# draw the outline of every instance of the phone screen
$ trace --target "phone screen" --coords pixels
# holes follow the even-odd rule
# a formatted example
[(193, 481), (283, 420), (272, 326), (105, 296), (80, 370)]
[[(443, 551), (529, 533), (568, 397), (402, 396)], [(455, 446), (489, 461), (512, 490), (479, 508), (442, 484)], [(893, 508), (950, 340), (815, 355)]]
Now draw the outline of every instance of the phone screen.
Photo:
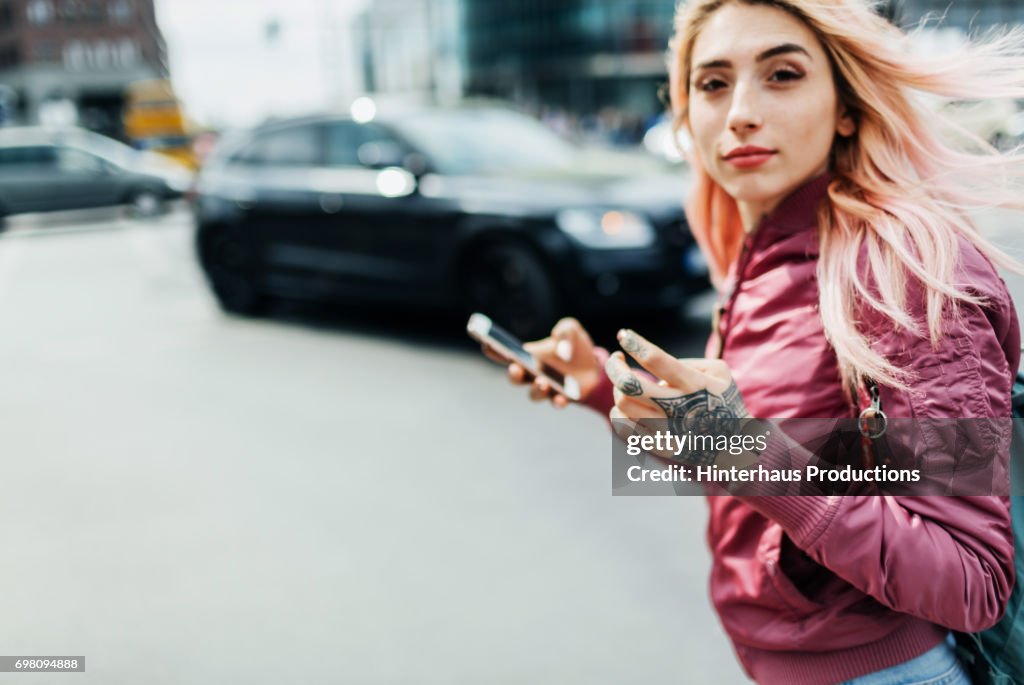
[(497, 325), (491, 324), (489, 335), (512, 352), (530, 369), (537, 369), (544, 375), (561, 385), (566, 384), (564, 375), (549, 365), (538, 361), (523, 348), (521, 341)]

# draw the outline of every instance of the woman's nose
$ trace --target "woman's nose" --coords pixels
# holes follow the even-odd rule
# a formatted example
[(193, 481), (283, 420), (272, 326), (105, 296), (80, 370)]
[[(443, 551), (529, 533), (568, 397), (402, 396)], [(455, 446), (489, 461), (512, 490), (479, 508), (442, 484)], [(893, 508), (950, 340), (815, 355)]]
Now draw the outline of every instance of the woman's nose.
[(744, 87), (736, 87), (727, 118), (727, 126), (735, 133), (748, 132), (756, 130), (762, 126), (763, 121), (757, 110), (749, 89)]

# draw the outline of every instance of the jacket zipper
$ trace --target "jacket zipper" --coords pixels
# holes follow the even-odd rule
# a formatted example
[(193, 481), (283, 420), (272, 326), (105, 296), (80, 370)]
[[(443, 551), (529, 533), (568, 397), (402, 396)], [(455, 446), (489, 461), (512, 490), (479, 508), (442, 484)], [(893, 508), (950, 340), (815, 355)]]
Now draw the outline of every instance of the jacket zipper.
[(745, 279), (745, 274), (749, 256), (753, 249), (757, 236), (761, 231), (759, 227), (754, 233), (745, 237), (741, 249), (737, 264), (736, 277), (730, 288), (716, 309), (715, 326), (718, 339), (718, 347), (717, 358), (721, 359), (724, 352), (726, 337), (723, 331), (723, 321), (728, 313), (728, 327), (731, 331), (733, 305), (740, 287)]

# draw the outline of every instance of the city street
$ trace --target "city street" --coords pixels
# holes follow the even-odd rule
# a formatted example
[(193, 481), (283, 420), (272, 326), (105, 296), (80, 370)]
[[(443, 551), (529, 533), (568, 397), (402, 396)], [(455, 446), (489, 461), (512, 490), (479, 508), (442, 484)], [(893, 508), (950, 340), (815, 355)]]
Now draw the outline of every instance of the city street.
[[(612, 479), (614, 436), (602, 412), (535, 402), (466, 333), (466, 314), (425, 308), (452, 299), (532, 338), (563, 314), (577, 314), (598, 345), (614, 351), (619, 328), (631, 328), (677, 357), (703, 357), (717, 300), (705, 277), (734, 239), (719, 228), (768, 207), (791, 181), (828, 166), (846, 183), (827, 200), (850, 221), (871, 220), (851, 197), (891, 212), (963, 207), (946, 183), (1019, 191), (1024, 145), (1024, 3), (951, 0), (939, 13), (925, 0), (796, 4), (506, 0), (0, 0), (0, 407), (6, 487), (0, 500), (0, 685), (492, 685), (749, 684), (709, 598), (708, 502), (704, 496), (635, 496)], [(864, 555), (858, 572), (883, 579), (868, 589), (832, 558), (801, 551), (773, 527), (715, 510), (715, 537), (731, 632), (754, 625), (740, 650), (758, 673), (802, 673), (806, 680), (839, 680), (888, 663), (921, 632), (887, 630), (892, 617), (874, 607), (853, 618), (836, 583), (852, 582), (887, 606), (931, 606), (931, 594), (907, 598), (906, 574), (884, 554)], [(757, 348), (715, 408), (668, 396), (654, 399), (694, 434), (679, 450), (724, 449), (742, 467), (751, 436), (762, 453), (770, 434), (720, 435), (739, 386), (754, 414), (796, 393), (821, 411), (814, 389), (822, 355), (800, 353), (790, 341), (814, 339), (808, 255), (795, 242), (746, 250), (744, 263), (763, 266), (751, 316), (732, 316), (731, 362)], [(976, 216), (981, 230), (1024, 266), (1024, 215), (992, 210)], [(776, 218), (781, 233), (797, 221), (825, 184), (809, 183)], [(691, 192), (702, 221), (716, 226), (711, 237), (688, 236), (681, 195)], [(926, 402), (949, 360), (896, 347), (924, 363)], [(827, 440), (800, 441), (861, 462), (835, 430)], [(853, 524), (844, 529), (866, 549), (889, 533)], [(1024, 310), (1024, 275), (1003, 275)], [(642, 383), (620, 369), (622, 392), (643, 395)], [(855, 654), (858, 641), (877, 640), (873, 664)], [(812, 474), (782, 472), (768, 479), (780, 487)], [(920, 544), (923, 567), (949, 556)], [(346, 306), (296, 300), (348, 295)], [(643, 343), (624, 335), (623, 342), (648, 360)], [(84, 673), (54, 672), (77, 657)], [(882, 178), (894, 195), (877, 202)], [(377, 306), (389, 294), (405, 307)], [(759, 544), (751, 572), (749, 539)]]
[[(1, 413), (5, 420), (6, 490), (0, 506), (5, 544), (0, 559), (8, 590), (0, 601), (0, 640), (7, 655), (85, 655), (85, 675), (5, 675), (3, 682), (174, 683), (499, 683), (746, 682), (706, 598), (708, 556), (704, 542), (705, 504), (700, 498), (612, 498), (609, 433), (601, 417), (577, 407), (561, 412), (527, 402), (458, 330), (392, 313), (351, 317), (286, 305), (265, 321), (224, 317), (210, 298), (191, 254), (189, 217), (180, 213), (151, 223), (112, 217), (80, 225), (76, 218), (15, 218), (0, 240), (0, 309), (3, 313)], [(689, 335), (677, 334), (672, 348), (698, 354), (708, 322), (698, 320)]]
[[(192, 257), (190, 219), (181, 211), (147, 223), (112, 216), (87, 224), (33, 218), (15, 219), (0, 240), (0, 309), (3, 319), (0, 413), (4, 418), (6, 490), (0, 504), (4, 541), (0, 561), (7, 590), (0, 601), (0, 642), (10, 655), (85, 655), (85, 675), (5, 675), (3, 682), (174, 683), (652, 683), (747, 683), (708, 602), (704, 501), (699, 498), (612, 498), (608, 432), (601, 417), (577, 407), (561, 412), (532, 404), (452, 326), (392, 313), (352, 315), (284, 304), (263, 321), (223, 316), (212, 301)], [(658, 338), (679, 355), (699, 354), (708, 323), (699, 309)], [(1006, 244), (1016, 220), (992, 218), (988, 229)], [(1016, 301), (1024, 303), (1024, 280), (1011, 280)]]

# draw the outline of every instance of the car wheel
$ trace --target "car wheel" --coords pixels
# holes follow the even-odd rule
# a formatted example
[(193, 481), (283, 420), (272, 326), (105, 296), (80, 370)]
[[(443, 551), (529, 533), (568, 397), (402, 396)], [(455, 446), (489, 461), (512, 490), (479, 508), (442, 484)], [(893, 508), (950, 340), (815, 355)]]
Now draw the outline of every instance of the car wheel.
[(198, 240), (199, 259), (215, 297), (223, 310), (232, 313), (251, 316), (264, 312), (268, 299), (259, 286), (258, 267), (250, 244), (239, 230), (223, 228), (200, 229)]
[(162, 213), (163, 205), (161, 198), (157, 193), (151, 190), (144, 189), (136, 192), (132, 197), (130, 203), (132, 216), (136, 218), (152, 218), (157, 216)]
[(463, 273), (463, 306), (466, 312), (478, 311), (487, 315), (498, 324), (526, 341), (547, 336), (558, 314), (558, 293), (551, 275), (535, 252), (524, 246), (505, 244), (487, 246), (468, 255)]

